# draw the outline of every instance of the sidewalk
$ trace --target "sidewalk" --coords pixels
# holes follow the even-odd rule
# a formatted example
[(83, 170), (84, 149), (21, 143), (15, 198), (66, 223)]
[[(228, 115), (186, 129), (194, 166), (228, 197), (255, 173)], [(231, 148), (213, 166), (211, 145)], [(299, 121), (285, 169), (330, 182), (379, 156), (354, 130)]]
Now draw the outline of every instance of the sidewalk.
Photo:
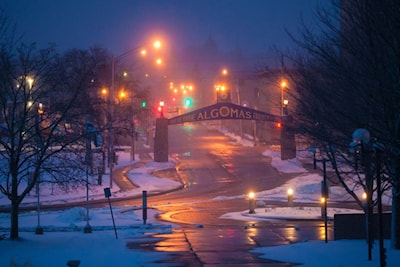
[[(89, 187), (88, 191), (83, 184), (79, 186), (67, 189), (63, 188), (53, 188), (51, 184), (42, 184), (38, 195), (35, 189), (26, 197), (20, 206), (20, 211), (31, 211), (37, 209), (37, 204), (40, 197), (40, 209), (58, 209), (81, 206), (85, 206), (87, 197), (89, 204), (96, 204), (105, 203), (108, 201), (104, 194), (104, 188), (111, 188), (111, 200), (114, 201), (125, 199), (131, 199), (140, 198), (144, 189), (150, 194), (158, 194), (162, 191), (171, 191), (181, 187), (183, 185), (174, 179), (166, 179), (169, 175), (160, 175), (165, 173), (161, 170), (166, 170), (170, 173), (174, 167), (173, 162), (158, 163), (153, 161), (150, 154), (144, 151), (139, 154), (137, 161), (132, 162), (129, 158), (129, 153), (123, 152), (119, 153), (119, 165), (115, 166), (113, 173), (113, 188), (110, 185), (109, 173), (103, 174), (100, 185), (97, 175), (89, 176)], [(0, 195), (0, 212), (10, 212), (10, 202), (5, 196)]]
[(151, 156), (147, 153), (143, 152), (139, 154), (139, 156), (140, 161), (139, 162), (135, 162), (131, 165), (120, 167), (116, 166), (113, 171), (113, 181), (119, 188), (121, 192), (132, 190), (140, 187), (137, 185), (131, 180), (127, 177), (127, 173), (131, 170), (136, 168), (140, 168), (148, 162), (152, 161), (152, 160)]

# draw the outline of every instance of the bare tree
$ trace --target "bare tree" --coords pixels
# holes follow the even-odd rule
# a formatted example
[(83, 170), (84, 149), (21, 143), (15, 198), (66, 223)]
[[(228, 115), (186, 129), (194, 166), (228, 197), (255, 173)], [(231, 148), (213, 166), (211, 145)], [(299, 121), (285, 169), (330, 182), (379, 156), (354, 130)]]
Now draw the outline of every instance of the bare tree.
[(333, 1), (331, 10), (318, 10), (318, 18), (322, 26), (319, 35), (304, 26), (301, 38), (293, 38), (301, 48), (298, 54), (289, 56), (298, 71), (293, 77), (296, 82), (296, 90), (293, 95), (298, 101), (297, 109), (294, 113), (299, 131), (309, 137), (321, 150), (323, 157), (330, 161), (340, 182), (361, 206), (362, 200), (354, 192), (359, 186), (368, 191), (367, 176), (376, 174), (376, 166), (373, 153), (361, 159), (349, 152), (349, 145), (354, 131), (359, 128), (368, 129), (372, 138), (370, 149), (376, 150), (372, 143), (379, 144), (383, 159), (382, 174), (384, 190), (392, 189), (392, 246), (400, 250), (400, 74), (400, 18), (397, 13), (400, 7), (399, 1), (368, 1), (364, 0), (348, 1)]
[[(59, 57), (53, 48), (39, 50), (33, 45), (25, 45), (14, 37), (14, 28), (0, 22), (2, 34), (0, 38), (0, 163), (0, 192), (10, 200), (11, 212), (11, 220), (10, 239), (19, 239), (18, 221), (19, 207), (24, 198), (37, 186), (44, 183), (53, 183), (66, 189), (76, 186), (84, 181), (85, 150), (87, 138), (85, 128), (85, 117), (89, 111), (82, 103), (86, 92), (91, 88), (95, 63), (90, 53), (83, 51), (70, 51)], [(7, 22), (2, 12), (0, 20)]]

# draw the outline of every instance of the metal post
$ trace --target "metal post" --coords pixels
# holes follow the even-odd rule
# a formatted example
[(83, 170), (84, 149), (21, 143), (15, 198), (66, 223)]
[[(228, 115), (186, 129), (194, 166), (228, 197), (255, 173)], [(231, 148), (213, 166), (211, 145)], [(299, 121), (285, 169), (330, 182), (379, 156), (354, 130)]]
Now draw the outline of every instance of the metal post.
[(116, 239), (118, 239), (117, 233), (116, 229), (115, 224), (113, 213), (111, 205), (110, 196), (111, 198), (111, 192), (110, 188), (104, 188), (105, 197), (109, 200), (108, 201), (109, 205), (112, 218)]
[(116, 229), (115, 222), (112, 209), (110, 198), (108, 196), (108, 200), (111, 214), (113, 223), (114, 230), (116, 239), (118, 239), (118, 237)]
[(384, 244), (383, 223), (382, 201), (381, 182), (381, 159), (380, 152), (377, 148), (376, 153), (376, 164), (377, 186), (378, 208), (378, 223), (379, 241), (380, 263), (380, 267), (385, 267), (386, 265), (385, 252)]
[(325, 239), (325, 243), (328, 243), (328, 236), (327, 221), (328, 217), (327, 212), (327, 204), (328, 196), (326, 171), (326, 162), (324, 158), (323, 163), (323, 197), (325, 198), (324, 205), (324, 221)]
[(281, 84), (281, 99), (280, 106), (281, 116), (282, 116), (284, 115), (283, 110), (283, 102), (284, 98), (283, 95), (284, 88)]
[(142, 191), (142, 212), (143, 224), (146, 224), (147, 216), (147, 191)]
[(114, 92), (115, 74), (115, 59), (113, 56), (112, 63), (112, 64), (111, 86), (108, 99), (109, 108), (108, 113), (109, 126), (108, 131), (109, 135), (108, 152), (109, 176), (110, 182), (110, 188), (112, 188), (113, 184), (113, 174), (114, 156), (113, 135), (113, 96)]
[(85, 227), (84, 228), (84, 233), (92, 233), (92, 228), (89, 223), (89, 176), (88, 165), (87, 163), (86, 170), (86, 221), (87, 223)]
[(373, 186), (373, 181), (371, 176), (371, 172), (370, 168), (371, 160), (370, 154), (371, 152), (369, 149), (369, 144), (367, 149), (366, 150), (362, 141), (361, 143), (363, 162), (363, 164), (365, 168), (366, 176), (367, 198), (367, 220), (366, 224), (367, 230), (368, 256), (368, 260), (371, 261), (372, 259), (373, 234), (373, 208), (372, 204)]
[(131, 145), (130, 153), (131, 151), (130, 156), (130, 160), (133, 161), (135, 160), (135, 135), (134, 122), (133, 122), (131, 126), (131, 142), (130, 147)]
[(35, 234), (43, 234), (43, 229), (40, 224), (40, 186), (40, 174), (39, 176), (36, 187), (37, 193), (37, 226), (35, 230)]

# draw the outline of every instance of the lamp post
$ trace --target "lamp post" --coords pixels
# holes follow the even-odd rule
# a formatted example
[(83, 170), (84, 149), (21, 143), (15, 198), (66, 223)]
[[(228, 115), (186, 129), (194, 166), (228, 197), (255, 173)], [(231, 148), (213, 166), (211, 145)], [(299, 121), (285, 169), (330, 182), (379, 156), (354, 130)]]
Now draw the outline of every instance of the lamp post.
[[(118, 56), (112, 58), (111, 80), (111, 84), (110, 91), (108, 97), (108, 162), (110, 174), (109, 173), (110, 181), (110, 188), (112, 188), (113, 182), (113, 175), (112, 173), (115, 161), (115, 153), (113, 141), (113, 122), (114, 102), (114, 98), (113, 100), (115, 89), (115, 70), (118, 63), (122, 60), (128, 56), (140, 51), (140, 54), (144, 56), (148, 52), (141, 46), (139, 46), (126, 51)], [(158, 50), (161, 46), (161, 42), (157, 40), (153, 43), (153, 47)], [(156, 60), (159, 61), (159, 59)]]
[(327, 206), (328, 194), (326, 168), (326, 162), (324, 158), (323, 163), (323, 177), (322, 186), (321, 190), (322, 194), (321, 200), (323, 199), (322, 203), (321, 201), (323, 214), (324, 221), (325, 241), (325, 243), (328, 243), (328, 231), (327, 227), (328, 221)]
[[(35, 234), (39, 235), (43, 234), (43, 228), (40, 223), (40, 211), (41, 213), (40, 206), (41, 206), (40, 199), (40, 182), (41, 178), (40, 171), (39, 172), (36, 186), (37, 200), (37, 226), (35, 229)], [(38, 103), (35, 110), (36, 114), (35, 115), (35, 122), (36, 134), (40, 136), (40, 125), (42, 118), (43, 112), (44, 112), (42, 103)], [(26, 77), (26, 82), (28, 83), (29, 87), (29, 99), (27, 103), (28, 108), (30, 108), (35, 104), (33, 100), (32, 99), (32, 92), (33, 84), (35, 80), (31, 77), (27, 76), (29, 77)], [(36, 160), (39, 161), (40, 153), (41, 152), (39, 152), (43, 145), (41, 141), (38, 141), (36, 144), (37, 152), (36, 150), (37, 155)], [(37, 164), (39, 164), (38, 161)]]
[(253, 192), (249, 192), (248, 196), (249, 202), (249, 214), (254, 214), (255, 212), (255, 193)]
[(290, 207), (294, 205), (293, 202), (293, 198), (294, 190), (291, 188), (290, 187), (287, 191), (288, 205), (289, 207), (290, 205)]
[[(328, 191), (329, 193), (327, 182), (326, 161), (330, 161), (323, 158), (322, 160), (318, 160), (318, 161), (322, 161), (323, 167), (322, 172), (323, 170), (323, 179), (321, 182), (321, 197), (320, 201), (321, 205), (321, 216), (323, 217), (324, 221), (325, 241), (325, 243), (328, 243), (328, 220), (327, 207), (327, 203), (329, 195)], [(312, 147), (308, 150), (313, 153), (313, 165), (315, 171), (317, 167), (317, 162), (316, 155), (317, 149), (314, 147)]]
[(370, 138), (370, 134), (368, 130), (364, 129), (356, 129), (353, 134), (353, 141), (350, 145), (351, 149), (352, 148), (359, 146), (361, 150), (362, 164), (365, 168), (366, 190), (366, 197), (367, 195), (366, 204), (366, 229), (368, 248), (368, 260), (372, 260), (373, 230), (373, 222), (372, 218), (373, 214), (372, 200), (373, 188), (373, 181), (371, 175), (369, 164), (370, 160), (370, 154), (366, 146), (369, 146)]
[(380, 266), (382, 267), (386, 266), (385, 251), (383, 240), (383, 228), (381, 184), (381, 153), (383, 149), (383, 145), (375, 141), (371, 141), (370, 132), (366, 129), (360, 128), (353, 131), (353, 140), (349, 146), (353, 149), (359, 145), (361, 149), (362, 164), (365, 168), (366, 186), (366, 221), (368, 248), (368, 260), (372, 260), (373, 227), (373, 208), (372, 204), (373, 186), (373, 174), (370, 168), (372, 160), (372, 155), (375, 155), (376, 180), (377, 186), (378, 221), (379, 246), (380, 258)]

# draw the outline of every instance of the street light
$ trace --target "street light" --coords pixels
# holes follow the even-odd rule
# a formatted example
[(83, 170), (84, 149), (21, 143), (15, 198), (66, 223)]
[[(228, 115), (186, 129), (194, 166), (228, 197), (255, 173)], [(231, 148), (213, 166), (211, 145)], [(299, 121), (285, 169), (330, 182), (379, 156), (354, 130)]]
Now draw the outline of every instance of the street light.
[[(322, 168), (323, 174), (323, 179), (321, 182), (321, 197), (320, 201), (321, 205), (321, 215), (324, 219), (325, 239), (325, 243), (328, 243), (328, 229), (327, 231), (328, 225), (327, 202), (328, 201), (329, 193), (327, 182), (327, 179), (326, 162), (331, 160), (321, 159), (323, 160), (319, 160), (323, 165), (323, 170)], [(317, 149), (314, 147), (312, 147), (308, 150), (313, 153), (313, 165), (315, 171), (317, 168), (317, 162), (316, 155)]]
[[(113, 106), (114, 98), (113, 100), (115, 89), (115, 73), (116, 65), (122, 60), (128, 56), (133, 54), (139, 51), (141, 55), (146, 55), (147, 51), (141, 46), (139, 46), (126, 51), (118, 56), (112, 58), (111, 79), (111, 86), (110, 91), (108, 95), (108, 123), (109, 121), (108, 130), (109, 137), (108, 140), (108, 160), (110, 175), (109, 173), (110, 181), (110, 188), (112, 188), (113, 180), (113, 175), (112, 173), (115, 160), (115, 154), (113, 140), (113, 122), (112, 118), (114, 109), (114, 104)], [(161, 46), (161, 42), (157, 40), (152, 44), (155, 49), (159, 49)], [(130, 152), (133, 153), (135, 152)]]
[(386, 266), (386, 261), (385, 256), (386, 249), (384, 248), (383, 235), (382, 195), (381, 186), (381, 153), (384, 148), (382, 144), (375, 141), (371, 141), (371, 137), (369, 131), (363, 128), (358, 128), (353, 133), (353, 140), (350, 144), (351, 150), (359, 146), (362, 158), (362, 164), (365, 168), (366, 188), (365, 196), (366, 196), (366, 218), (368, 249), (368, 259), (372, 260), (373, 230), (373, 202), (372, 198), (373, 192), (373, 174), (371, 171), (372, 159), (371, 155), (375, 155), (375, 160), (377, 191), (378, 217), (379, 250), (380, 256), (380, 267)]

